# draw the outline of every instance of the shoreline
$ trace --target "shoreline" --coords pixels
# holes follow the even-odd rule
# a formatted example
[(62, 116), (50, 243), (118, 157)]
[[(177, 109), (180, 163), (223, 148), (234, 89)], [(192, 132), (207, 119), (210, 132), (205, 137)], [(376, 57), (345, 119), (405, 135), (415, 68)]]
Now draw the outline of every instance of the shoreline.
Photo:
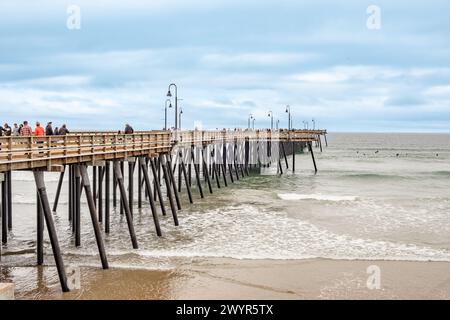
[[(444, 299), (450, 299), (450, 262), (395, 261), (367, 260), (341, 260), (319, 259), (297, 260), (242, 260), (226, 258), (194, 258), (178, 260), (173, 267), (168, 269), (146, 269), (132, 266), (125, 268), (112, 267), (109, 271), (91, 267), (80, 267), (81, 279), (81, 289), (63, 295), (60, 290), (55, 267), (2, 268), (2, 280), (5, 280), (5, 271), (9, 268), (10, 278), (16, 280), (16, 299), (23, 299), (155, 299), (159, 300), (174, 299), (225, 299), (256, 299), (260, 300), (279, 299)], [(369, 289), (366, 284), (371, 274), (367, 273), (369, 266), (378, 266), (380, 273), (380, 289)], [(36, 273), (36, 283), (23, 283), (18, 274), (29, 273)]]

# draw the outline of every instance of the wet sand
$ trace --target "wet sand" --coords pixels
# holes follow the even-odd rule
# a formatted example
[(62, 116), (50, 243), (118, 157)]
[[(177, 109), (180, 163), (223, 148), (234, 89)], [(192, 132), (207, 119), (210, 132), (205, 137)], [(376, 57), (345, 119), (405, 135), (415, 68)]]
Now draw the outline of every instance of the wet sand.
[[(16, 284), (16, 299), (23, 299), (450, 299), (450, 263), (440, 262), (361, 261), (323, 260), (319, 259), (309, 260), (256, 260), (210, 259), (197, 258), (184, 262), (169, 270), (156, 270), (112, 268), (106, 271), (91, 267), (81, 267), (81, 289), (65, 294), (61, 294), (55, 268), (49, 267), (41, 269), (33, 267), (2, 270), (2, 280), (14, 280)], [(372, 265), (379, 266), (381, 273), (380, 289), (368, 289), (366, 283), (369, 276), (366, 268)]]

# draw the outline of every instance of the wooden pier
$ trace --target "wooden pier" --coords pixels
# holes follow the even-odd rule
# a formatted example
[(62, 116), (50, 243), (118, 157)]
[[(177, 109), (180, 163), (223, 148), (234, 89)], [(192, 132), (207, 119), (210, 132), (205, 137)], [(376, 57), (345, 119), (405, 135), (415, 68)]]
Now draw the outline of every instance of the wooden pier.
[[(83, 193), (86, 198), (102, 269), (109, 269), (108, 261), (102, 235), (110, 233), (111, 207), (119, 207), (120, 213), (125, 215), (132, 249), (138, 249), (139, 245), (134, 229), (133, 218), (137, 192), (137, 207), (141, 208), (144, 200), (149, 202), (156, 234), (162, 236), (158, 214), (166, 215), (169, 209), (175, 225), (179, 225), (178, 213), (182, 208), (180, 193), (186, 191), (190, 203), (194, 202), (194, 190), (203, 199), (206, 193), (213, 193), (214, 188), (219, 189), (246, 177), (256, 170), (276, 164), (278, 174), (288, 169), (295, 171), (295, 156), (288, 163), (288, 156), (307, 148), (310, 153), (316, 173), (317, 169), (313, 147), (322, 149), (322, 138), (327, 146), (326, 130), (234, 130), (211, 131), (172, 131), (166, 130), (137, 132), (132, 134), (121, 134), (114, 132), (78, 132), (63, 136), (29, 137), (0, 137), (1, 228), (2, 244), (7, 244), (9, 231), (13, 228), (12, 171), (33, 171), (36, 187), (37, 229), (36, 250), (38, 266), (44, 263), (43, 233), (45, 221), (63, 292), (69, 291), (66, 273), (53, 218), (58, 211), (58, 202), (64, 181), (68, 182), (69, 192), (68, 215), (76, 247), (81, 245), (80, 218), (82, 211), (80, 200)], [(60, 176), (55, 197), (51, 205), (47, 192), (44, 176), (45, 172), (59, 172)], [(124, 178), (124, 163), (128, 164), (128, 182)], [(134, 179), (137, 171), (137, 191)]]

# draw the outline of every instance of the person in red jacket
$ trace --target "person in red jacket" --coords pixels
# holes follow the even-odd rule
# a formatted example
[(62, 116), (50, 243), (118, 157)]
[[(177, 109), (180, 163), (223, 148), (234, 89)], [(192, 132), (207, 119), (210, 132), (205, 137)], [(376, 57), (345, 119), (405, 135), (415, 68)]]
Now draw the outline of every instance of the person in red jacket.
[(39, 122), (36, 122), (36, 126), (34, 132), (34, 136), (45, 136), (45, 131), (43, 127), (42, 128)]

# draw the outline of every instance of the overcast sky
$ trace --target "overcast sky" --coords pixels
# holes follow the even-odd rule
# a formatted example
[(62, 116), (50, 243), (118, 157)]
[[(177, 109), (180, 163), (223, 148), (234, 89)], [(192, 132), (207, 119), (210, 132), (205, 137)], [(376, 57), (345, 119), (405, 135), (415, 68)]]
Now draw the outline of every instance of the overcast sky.
[[(285, 105), (290, 103), (295, 127), (301, 127), (304, 120), (316, 119), (319, 126), (334, 131), (450, 131), (450, 4), (449, 0), (411, 1), (347, 0), (343, 1), (259, 0), (114, 0), (106, 1), (70, 0), (1, 0), (0, 8), (0, 121), (12, 123), (25, 120), (45, 122), (51, 120), (57, 125), (64, 122), (72, 129), (120, 129), (127, 121), (137, 129), (160, 129), (163, 125), (165, 97), (169, 83), (176, 82), (183, 111), (182, 127), (193, 127), (195, 121), (202, 121), (204, 128), (246, 127), (248, 115), (253, 113), (258, 127), (271, 126), (267, 113), (271, 109), (282, 127), (287, 125)], [(368, 15), (366, 10), (371, 4), (381, 7), (381, 30), (369, 30), (366, 25)], [(67, 29), (68, 8), (73, 3), (81, 8), (81, 30)], [(173, 124), (173, 113), (171, 109), (169, 123)]]

